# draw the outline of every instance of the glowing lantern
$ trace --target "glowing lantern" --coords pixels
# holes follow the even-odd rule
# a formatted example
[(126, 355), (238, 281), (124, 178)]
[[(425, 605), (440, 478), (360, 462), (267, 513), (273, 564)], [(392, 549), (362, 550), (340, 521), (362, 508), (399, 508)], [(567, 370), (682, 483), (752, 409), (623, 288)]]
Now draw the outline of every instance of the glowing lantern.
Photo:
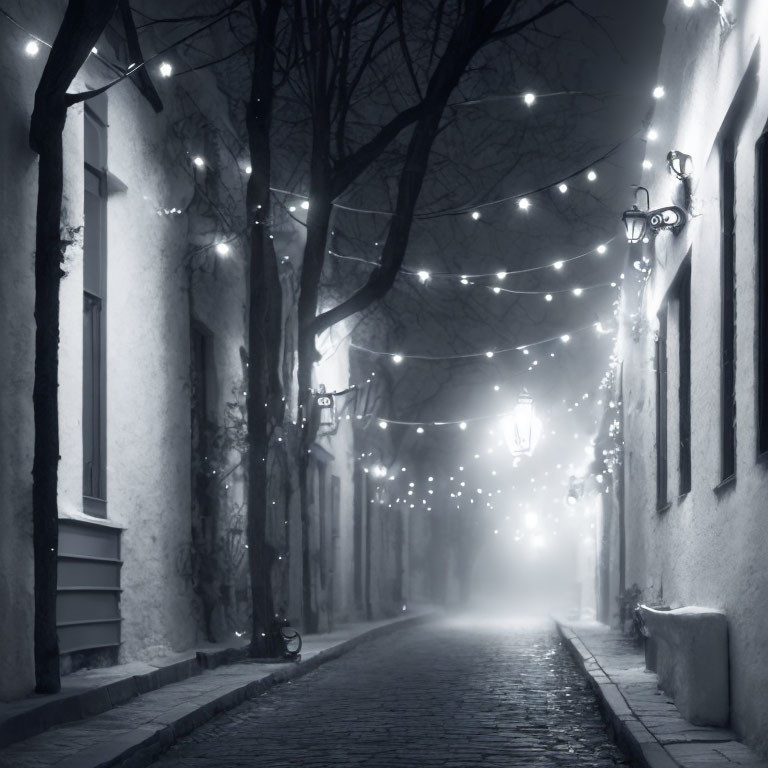
[(525, 388), (520, 394), (512, 415), (504, 419), (502, 426), (505, 438), (511, 452), (515, 455), (529, 454), (533, 451), (534, 435), (533, 398)]

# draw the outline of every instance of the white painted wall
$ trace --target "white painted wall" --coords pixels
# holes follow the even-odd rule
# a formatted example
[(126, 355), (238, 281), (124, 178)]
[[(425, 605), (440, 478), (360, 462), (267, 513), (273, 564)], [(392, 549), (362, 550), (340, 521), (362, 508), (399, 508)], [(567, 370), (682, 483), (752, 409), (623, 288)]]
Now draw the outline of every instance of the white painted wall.
[[(652, 207), (681, 202), (682, 185), (664, 171), (666, 151), (675, 147), (692, 155), (697, 168), (694, 183), (695, 215), (677, 238), (663, 232), (647, 250), (656, 259), (642, 311), (647, 321), (636, 342), (631, 337), (632, 318), (624, 317), (623, 336), (627, 552), (626, 585), (639, 584), (647, 601), (659, 598), (671, 606), (702, 605), (725, 610), (730, 631), (731, 711), (733, 728), (765, 755), (768, 751), (768, 617), (766, 613), (768, 526), (765, 510), (768, 476), (765, 464), (756, 457), (756, 321), (755, 146), (768, 121), (768, 60), (764, 54), (768, 29), (768, 5), (760, 0), (726, 1), (723, 5), (736, 24), (728, 33), (721, 32), (716, 7), (703, 2), (688, 10), (682, 3), (670, 3), (665, 18), (666, 35), (658, 74), (667, 96), (656, 104), (652, 122), (660, 140), (648, 144), (647, 157), (655, 164), (642, 181), (650, 189)], [(737, 142), (736, 177), (736, 324), (737, 469), (735, 483), (720, 491), (720, 447), (719, 442), (720, 266), (719, 157), (715, 139), (759, 42), (756, 96), (749, 102)], [(689, 248), (692, 252), (692, 491), (678, 499), (678, 469), (677, 328), (670, 321), (668, 349), (669, 510), (656, 511), (655, 472), (655, 397), (653, 317)], [(630, 247), (630, 261), (641, 253), (641, 246)]]

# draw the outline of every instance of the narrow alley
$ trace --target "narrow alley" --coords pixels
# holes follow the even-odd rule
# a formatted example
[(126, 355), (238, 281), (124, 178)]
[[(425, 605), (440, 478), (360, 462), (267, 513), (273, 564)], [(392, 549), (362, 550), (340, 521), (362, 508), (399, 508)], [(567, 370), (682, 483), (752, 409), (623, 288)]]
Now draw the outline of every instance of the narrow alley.
[(179, 768), (231, 768), (253, 764), (265, 768), (280, 766), (420, 766), (504, 765), (509, 766), (612, 766), (626, 761), (608, 736), (593, 694), (547, 620), (496, 620), (470, 615), (407, 628), (360, 646), (344, 657), (221, 715), (177, 743), (156, 765)]

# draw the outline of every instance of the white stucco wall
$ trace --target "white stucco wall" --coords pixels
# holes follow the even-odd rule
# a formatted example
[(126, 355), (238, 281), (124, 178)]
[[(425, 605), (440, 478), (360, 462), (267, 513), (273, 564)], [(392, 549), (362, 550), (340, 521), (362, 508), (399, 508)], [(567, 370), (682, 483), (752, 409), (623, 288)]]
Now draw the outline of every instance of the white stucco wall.
[[(3, 118), (0, 122), (0, 166), (3, 170), (0, 198), (4, 234), (0, 241), (0, 318), (4, 330), (0, 337), (0, 520), (0, 625), (16, 630), (0, 632), (0, 698), (13, 698), (29, 691), (34, 685), (33, 650), (31, 642), (33, 621), (32, 498), (32, 395), (34, 356), (34, 217), (37, 188), (37, 160), (28, 145), (29, 120), (36, 86), (45, 60), (28, 58), (23, 51), (29, 37), (2, 20), (3, 44), (0, 48), (0, 102), (3, 106)], [(4, 7), (23, 23), (31, 27), (42, 3), (15, 1)], [(41, 36), (55, 33), (55, 20), (45, 19), (35, 27)]]
[[(665, 20), (666, 34), (658, 76), (667, 93), (656, 105), (652, 121), (660, 140), (648, 145), (647, 157), (655, 166), (643, 174), (653, 207), (682, 202), (682, 185), (664, 172), (666, 151), (675, 148), (693, 155), (696, 171), (693, 186), (695, 215), (677, 238), (664, 232), (644, 251), (654, 256), (654, 266), (643, 309), (647, 323), (636, 341), (630, 336), (631, 319), (625, 317), (623, 333), (627, 553), (626, 584), (638, 583), (646, 600), (660, 598), (671, 606), (702, 605), (725, 610), (729, 625), (732, 726), (761, 752), (768, 753), (768, 617), (764, 609), (768, 572), (765, 566), (768, 532), (765, 510), (768, 472), (756, 455), (756, 314), (755, 145), (768, 121), (768, 63), (764, 50), (757, 53), (756, 95), (747, 101), (743, 122), (736, 132), (736, 354), (737, 446), (735, 483), (718, 490), (720, 479), (720, 223), (718, 134), (759, 41), (768, 35), (768, 5), (758, 0), (724, 3), (736, 26), (726, 33), (720, 31), (716, 7), (704, 2), (689, 10), (681, 3), (670, 3)], [(668, 331), (668, 476), (670, 509), (656, 511), (654, 337), (653, 318), (689, 248), (692, 254), (692, 491), (678, 498), (678, 334), (672, 311)], [(642, 252), (641, 245), (630, 249), (630, 262)]]

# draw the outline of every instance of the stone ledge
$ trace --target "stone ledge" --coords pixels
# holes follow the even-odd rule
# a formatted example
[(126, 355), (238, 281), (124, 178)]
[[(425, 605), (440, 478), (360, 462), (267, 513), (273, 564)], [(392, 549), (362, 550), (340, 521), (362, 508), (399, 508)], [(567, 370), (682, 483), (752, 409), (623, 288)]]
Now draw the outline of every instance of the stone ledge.
[[(597, 694), (610, 728), (616, 740), (636, 765), (646, 768), (721, 768), (739, 765), (743, 768), (768, 768), (768, 764), (737, 739), (732, 731), (721, 728), (695, 726), (686, 721), (668, 698), (658, 691), (655, 674), (645, 672), (642, 651), (628, 648), (622, 637), (601, 625), (591, 625), (586, 628), (555, 620), (560, 636)], [(649, 682), (638, 682), (646, 677)]]

